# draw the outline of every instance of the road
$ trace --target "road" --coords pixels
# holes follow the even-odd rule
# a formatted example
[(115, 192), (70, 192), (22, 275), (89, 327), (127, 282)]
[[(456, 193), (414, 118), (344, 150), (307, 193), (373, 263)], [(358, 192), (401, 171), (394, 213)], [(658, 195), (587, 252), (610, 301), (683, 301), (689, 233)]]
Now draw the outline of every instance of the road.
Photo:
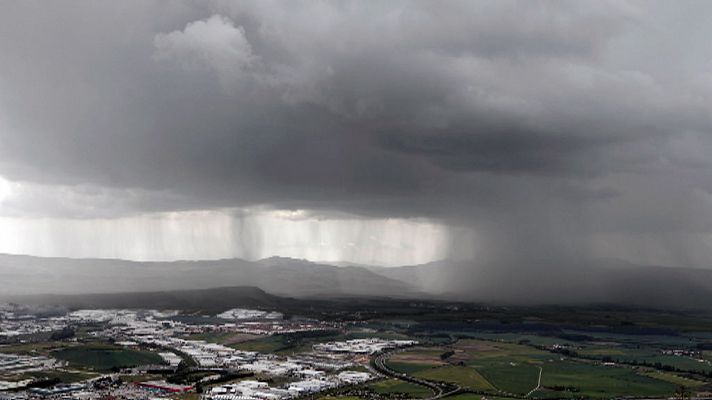
[(434, 400), (449, 396), (456, 393), (462, 389), (458, 386), (453, 384), (446, 385), (411, 376), (394, 370), (387, 366), (386, 362), (393, 353), (384, 353), (377, 356), (374, 360), (374, 366), (377, 371), (384, 375), (411, 383), (426, 387), (433, 391), (434, 395), (423, 400)]
[(538, 366), (539, 370), (538, 382), (536, 387), (526, 394), (525, 397), (529, 397), (532, 393), (541, 388), (541, 382), (542, 374), (543, 370), (541, 366)]

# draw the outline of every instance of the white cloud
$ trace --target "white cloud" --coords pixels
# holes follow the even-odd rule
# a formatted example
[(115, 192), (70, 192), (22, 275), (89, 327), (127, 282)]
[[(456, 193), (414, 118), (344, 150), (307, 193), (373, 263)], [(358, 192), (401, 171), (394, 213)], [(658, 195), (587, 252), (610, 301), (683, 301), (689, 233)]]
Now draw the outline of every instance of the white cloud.
[(13, 194), (13, 189), (11, 183), (2, 177), (0, 175), (0, 206), (1, 206), (3, 202)]
[(154, 39), (155, 52), (154, 57), (158, 60), (175, 62), (189, 70), (206, 68), (215, 71), (222, 85), (229, 87), (244, 76), (258, 59), (246, 37), (244, 28), (236, 25), (228, 18), (216, 14), (209, 18), (188, 23), (182, 31), (178, 30), (165, 34), (158, 34)]

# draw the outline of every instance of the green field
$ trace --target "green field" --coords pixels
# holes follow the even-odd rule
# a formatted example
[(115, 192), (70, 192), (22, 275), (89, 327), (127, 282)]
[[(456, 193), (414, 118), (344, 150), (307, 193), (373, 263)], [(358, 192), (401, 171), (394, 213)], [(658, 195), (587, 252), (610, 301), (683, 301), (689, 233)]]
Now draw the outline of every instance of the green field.
[(672, 383), (676, 385), (681, 385), (687, 387), (697, 387), (702, 386), (708, 384), (702, 381), (701, 381), (680, 376), (672, 373), (657, 371), (648, 371), (641, 374), (652, 378)]
[[(630, 335), (617, 333), (603, 332), (567, 331), (565, 334), (589, 338), (581, 341), (572, 341), (553, 336), (542, 336), (511, 333), (477, 333), (467, 336), (487, 339), (500, 350), (493, 357), (504, 354), (511, 356), (517, 345), (522, 344), (537, 346), (568, 345), (571, 352), (569, 356), (610, 361), (632, 365), (639, 365), (695, 373), (712, 373), (712, 356), (708, 354), (693, 357), (668, 355), (661, 354), (661, 350), (673, 348), (680, 348), (694, 350), (696, 345), (706, 339), (700, 337), (698, 332), (695, 336), (673, 335), (669, 336), (657, 335)], [(533, 356), (530, 352), (528, 361), (542, 361), (546, 358), (551, 358), (551, 354), (540, 356)], [(479, 356), (473, 353), (473, 359), (487, 357), (484, 353)], [(527, 352), (515, 351), (521, 355)], [(524, 360), (519, 356), (519, 362)], [(702, 362), (695, 358), (702, 358)]]
[(530, 346), (512, 343), (477, 340), (460, 340), (452, 347), (459, 352), (461, 352), (450, 358), (467, 362), (496, 361), (502, 361), (520, 363), (526, 363), (546, 361), (552, 358), (552, 354), (547, 351), (541, 350)]
[(132, 366), (152, 364), (158, 364), (162, 362), (162, 358), (157, 354), (145, 351), (138, 351), (110, 345), (102, 344), (89, 344), (65, 348), (51, 353), (56, 358), (68, 362), (72, 365), (80, 366), (102, 371), (108, 371), (114, 368), (128, 367)]
[(424, 364), (413, 363), (403, 362), (394, 362), (388, 361), (387, 366), (396, 371), (403, 373), (409, 374), (413, 374), (422, 371), (429, 370), (433, 368), (433, 366)]
[(478, 366), (476, 369), (485, 379), (498, 389), (504, 392), (518, 394), (526, 394), (538, 385), (539, 370), (535, 365), (514, 363), (493, 362)]
[(457, 351), (450, 359), (464, 364), (474, 369), (487, 382), (496, 389), (504, 392), (518, 394), (526, 394), (538, 385), (539, 369), (536, 365), (553, 357), (550, 353), (528, 346), (512, 343), (477, 340), (460, 340), (452, 347)]
[(170, 397), (171, 399), (176, 400), (200, 400), (201, 397), (199, 393), (191, 392), (184, 392), (186, 393), (175, 394)]
[(361, 400), (361, 398), (356, 396), (325, 396), (318, 398), (318, 400)]
[(422, 386), (406, 382), (396, 379), (388, 379), (373, 383), (368, 386), (377, 393), (385, 395), (395, 393), (399, 393), (416, 398), (423, 398), (432, 396), (432, 391)]
[[(454, 383), (466, 388), (485, 391), (499, 391), (517, 394), (525, 394), (538, 385), (539, 368), (535, 365), (551, 358), (551, 354), (528, 346), (510, 343), (466, 339), (459, 341), (450, 348), (439, 347), (414, 349), (395, 355), (396, 360), (387, 362), (395, 370), (430, 380)], [(450, 350), (454, 353), (447, 360), (455, 365), (443, 365), (440, 355)]]
[(617, 362), (628, 363), (643, 363), (652, 366), (656, 365), (675, 368), (681, 371), (696, 372), (712, 372), (712, 365), (686, 356), (678, 356), (661, 354), (660, 350), (654, 347), (638, 346), (634, 348), (622, 347), (590, 346), (586, 346), (576, 351), (582, 356), (601, 359), (606, 358)]
[[(671, 395), (679, 384), (701, 390), (708, 384), (702, 377), (692, 378), (681, 376), (681, 374), (625, 365), (606, 366), (594, 361), (564, 356), (533, 347), (534, 342), (541, 346), (547, 340), (533, 340), (533, 336), (521, 335), (503, 335), (508, 339), (517, 339), (516, 343), (502, 341), (463, 339), (447, 347), (419, 348), (396, 354), (387, 364), (398, 371), (429, 380), (453, 383), (472, 390), (503, 394), (525, 395), (537, 387), (540, 368), (542, 372), (541, 388), (532, 393), (532, 397), (543, 398), (562, 398), (579, 397), (600, 398), (630, 396), (662, 397)], [(624, 347), (613, 342), (597, 342), (572, 348), (585, 351), (588, 357), (615, 354), (621, 357), (639, 357), (647, 361), (660, 360), (665, 365), (673, 364), (690, 369), (703, 363), (685, 357), (661, 356), (657, 350), (646, 347), (636, 349)], [(446, 359), (451, 365), (438, 365), (441, 361), (438, 355), (449, 348), (455, 353)], [(685, 365), (688, 361), (696, 364)]]
[(634, 360), (641, 361), (654, 365), (659, 364), (665, 366), (669, 366), (684, 371), (696, 372), (700, 371), (705, 372), (712, 372), (712, 365), (705, 362), (700, 362), (694, 359), (688, 357), (656, 354), (651, 356), (631, 358)]
[(57, 379), (63, 383), (71, 383), (78, 382), (96, 377), (98, 374), (79, 372), (72, 372), (57, 370), (51, 371), (39, 371), (31, 372), (27, 373), (27, 376), (37, 379), (48, 379), (50, 380)]
[(466, 335), (469, 337), (476, 339), (482, 339), (492, 341), (503, 341), (511, 343), (528, 343), (533, 345), (548, 346), (555, 344), (573, 344), (573, 342), (553, 336), (544, 336), (513, 333), (499, 333), (477, 332)]
[(258, 339), (232, 344), (229, 346), (238, 350), (249, 351), (254, 351), (264, 353), (269, 353), (278, 351), (286, 347), (286, 345), (282, 337), (278, 335), (274, 335)]
[(200, 333), (187, 335), (182, 337), (182, 339), (191, 340), (203, 340), (207, 342), (223, 344), (230, 338), (235, 335), (234, 333), (216, 332), (206, 332), (204, 333)]
[(449, 400), (506, 400), (514, 400), (511, 398), (486, 395), (477, 394), (473, 393), (462, 393), (462, 394), (455, 395), (446, 398)]
[(534, 393), (534, 397), (586, 397), (605, 398), (627, 396), (666, 396), (672, 394), (676, 388), (675, 384), (651, 377), (638, 374), (633, 369), (610, 366), (604, 366), (566, 361), (556, 361), (542, 365), (543, 370), (542, 381), (543, 390)]
[(430, 380), (453, 383), (465, 388), (484, 391), (496, 389), (474, 368), (462, 366), (443, 366), (445, 367), (431, 368), (412, 374), (418, 377)]
[(32, 354), (47, 354), (49, 351), (60, 348), (67, 346), (65, 344), (57, 342), (38, 342), (36, 343), (25, 343), (5, 345), (0, 346), (0, 353)]

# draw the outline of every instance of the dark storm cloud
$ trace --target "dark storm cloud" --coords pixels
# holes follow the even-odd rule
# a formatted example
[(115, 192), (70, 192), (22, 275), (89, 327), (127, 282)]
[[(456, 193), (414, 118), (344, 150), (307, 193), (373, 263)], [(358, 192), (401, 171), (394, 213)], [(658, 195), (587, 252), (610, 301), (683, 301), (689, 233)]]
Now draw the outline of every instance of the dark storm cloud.
[[(410, 134), (394, 135), (384, 135), (382, 139), (385, 147), (392, 150), (422, 155), (429, 158), (442, 167), (465, 171), (469, 170), (516, 174), (521, 173), (532, 174), (587, 175), (614, 171), (610, 166), (606, 166), (597, 161), (598, 155), (605, 152), (607, 147), (620, 143), (621, 139), (614, 137), (597, 136), (577, 138), (569, 134), (551, 134), (529, 131), (506, 130), (502, 131), (489, 130), (478, 133), (414, 135)], [(591, 159), (583, 161), (583, 157), (596, 155)]]
[[(491, 232), (492, 247), (509, 241), (553, 253), (562, 237), (572, 242), (569, 252), (593, 253), (590, 236), (608, 232), (679, 230), (694, 219), (695, 231), (710, 231), (709, 175), (711, 74), (707, 12), (696, 9), (707, 5), (683, 2), (673, 9), (666, 3), (540, 2), (269, 2), (133, 2), (26, 2), (2, 4), (0, 15), (0, 174), (14, 180), (104, 191), (100, 198), (119, 198), (69, 213), (73, 215), (125, 215), (133, 212), (260, 205), (284, 208), (306, 208), (319, 212), (344, 211), (366, 216), (426, 216)], [(679, 198), (662, 195), (672, 190), (681, 191)]]

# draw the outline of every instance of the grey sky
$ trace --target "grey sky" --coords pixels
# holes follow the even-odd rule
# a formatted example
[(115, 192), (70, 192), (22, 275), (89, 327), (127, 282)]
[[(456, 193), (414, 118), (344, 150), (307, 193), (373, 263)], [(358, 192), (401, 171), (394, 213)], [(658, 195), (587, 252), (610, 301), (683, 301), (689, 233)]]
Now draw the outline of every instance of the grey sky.
[(228, 2), (23, 2), (0, 4), (0, 176), (18, 185), (0, 206), (0, 213), (20, 224), (23, 219), (42, 217), (75, 220), (130, 218), (146, 213), (244, 208), (309, 210), (310, 217), (325, 220), (347, 212), (354, 219), (424, 218), (433, 223), (475, 230), (478, 243), (459, 240), (450, 246), (453, 253), (470, 254), (474, 245), (482, 258), (556, 258), (620, 257), (640, 262), (701, 266), (712, 266), (712, 118), (712, 47), (712, 3), (699, 1), (659, 2), (458, 1)]

